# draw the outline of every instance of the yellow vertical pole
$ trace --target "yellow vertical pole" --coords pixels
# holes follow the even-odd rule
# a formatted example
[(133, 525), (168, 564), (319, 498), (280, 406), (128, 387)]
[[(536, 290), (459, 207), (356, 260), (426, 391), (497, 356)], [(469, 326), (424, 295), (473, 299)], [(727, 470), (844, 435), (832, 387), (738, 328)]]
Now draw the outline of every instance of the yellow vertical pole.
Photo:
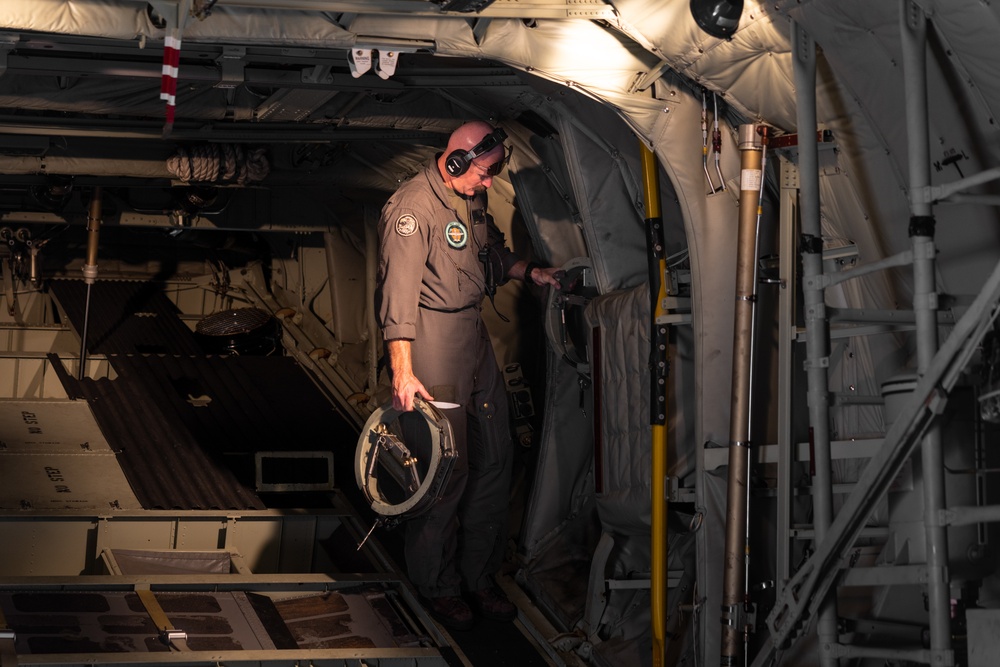
[(667, 433), (666, 429), (668, 358), (668, 332), (666, 324), (658, 324), (658, 319), (665, 314), (666, 284), (666, 260), (663, 227), (660, 211), (659, 176), (658, 162), (654, 153), (641, 143), (641, 151), (646, 214), (647, 252), (651, 305), (650, 372), (651, 468), (651, 588), (650, 597), (653, 646), (652, 667), (664, 667), (666, 657), (667, 591), (667, 561), (668, 549), (666, 477), (667, 473)]

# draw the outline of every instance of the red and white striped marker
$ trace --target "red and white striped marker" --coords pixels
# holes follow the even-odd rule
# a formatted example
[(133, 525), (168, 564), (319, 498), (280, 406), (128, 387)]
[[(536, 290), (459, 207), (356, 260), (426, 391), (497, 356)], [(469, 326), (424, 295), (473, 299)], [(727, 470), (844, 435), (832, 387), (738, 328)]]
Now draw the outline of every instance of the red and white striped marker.
[(175, 116), (177, 81), (179, 74), (179, 64), (181, 44), (180, 30), (174, 28), (165, 39), (161, 81), (161, 89), (160, 98), (166, 101), (166, 121), (163, 134), (168, 134), (172, 128)]

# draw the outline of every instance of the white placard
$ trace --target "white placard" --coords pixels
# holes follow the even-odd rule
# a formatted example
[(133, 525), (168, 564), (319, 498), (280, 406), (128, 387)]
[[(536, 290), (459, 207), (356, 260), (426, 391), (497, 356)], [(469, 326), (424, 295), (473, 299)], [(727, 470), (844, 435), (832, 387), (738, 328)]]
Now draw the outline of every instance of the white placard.
[(743, 191), (759, 191), (761, 185), (762, 171), (758, 169), (745, 169), (741, 171), (741, 184), (740, 189)]

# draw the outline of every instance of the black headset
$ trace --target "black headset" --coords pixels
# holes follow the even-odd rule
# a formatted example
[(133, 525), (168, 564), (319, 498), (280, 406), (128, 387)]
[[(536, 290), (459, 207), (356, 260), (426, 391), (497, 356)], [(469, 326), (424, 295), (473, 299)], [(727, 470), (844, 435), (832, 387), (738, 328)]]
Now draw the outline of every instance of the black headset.
[(445, 166), (449, 175), (456, 178), (467, 172), (473, 160), (489, 152), (502, 143), (508, 136), (502, 128), (495, 128), (491, 133), (487, 135), (477, 144), (468, 151), (458, 150), (454, 151), (447, 156)]

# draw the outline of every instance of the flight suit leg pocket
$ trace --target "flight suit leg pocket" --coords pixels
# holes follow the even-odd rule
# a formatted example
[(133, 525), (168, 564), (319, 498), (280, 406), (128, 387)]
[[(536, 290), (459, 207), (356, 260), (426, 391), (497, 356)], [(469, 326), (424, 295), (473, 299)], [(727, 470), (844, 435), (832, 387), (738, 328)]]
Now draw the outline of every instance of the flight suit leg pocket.
[(503, 448), (509, 437), (505, 435), (506, 423), (503, 410), (498, 410), (491, 402), (479, 401), (475, 407), (475, 418), (468, 421), (469, 433), (468, 447), (469, 455), (469, 467), (474, 470), (483, 470), (498, 466), (501, 460)]

